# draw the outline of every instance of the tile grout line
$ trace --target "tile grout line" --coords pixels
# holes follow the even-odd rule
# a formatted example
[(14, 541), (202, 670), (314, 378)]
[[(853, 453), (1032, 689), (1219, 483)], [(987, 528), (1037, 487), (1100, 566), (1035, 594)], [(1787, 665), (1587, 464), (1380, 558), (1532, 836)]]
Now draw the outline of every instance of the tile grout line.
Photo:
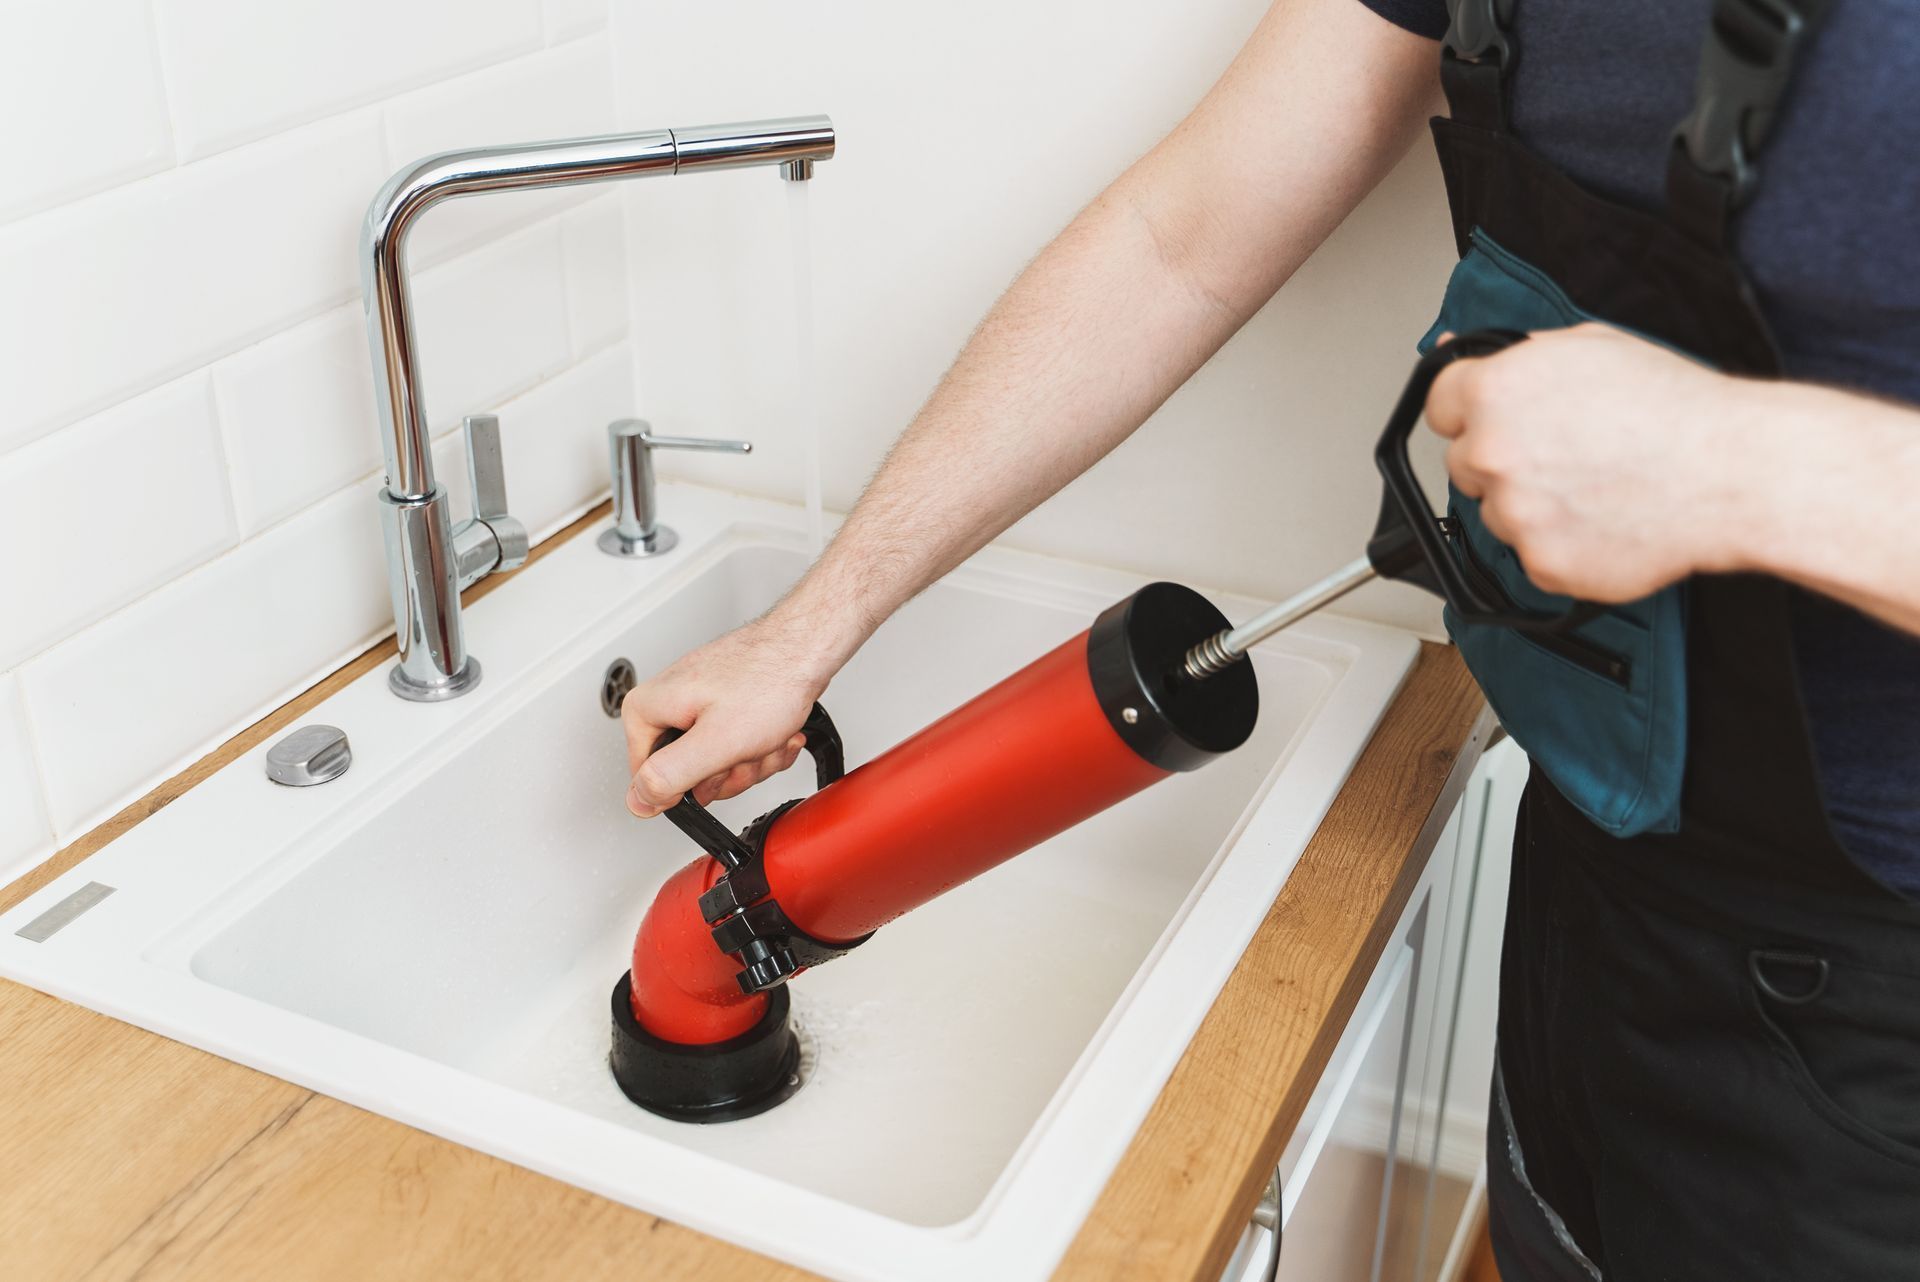
[[(111, 393), (112, 399), (88, 401), (72, 416), (22, 439), (0, 453), (1, 457), (200, 370), (205, 369), (353, 302), (358, 291), (351, 287), (297, 308), (265, 327), (246, 331), (216, 344), (193, 363), (169, 365), (125, 390)], [(253, 140), (210, 156), (196, 158), (44, 208), (4, 223), (4, 230), (10, 231), (95, 199), (116, 195), (173, 176), (209, 159), (232, 154), (247, 147), (282, 143), (287, 134), (326, 125), (364, 112), (379, 129), (383, 156), (392, 153), (388, 110), (393, 98), (360, 103), (328, 116), (296, 124), (276, 134)], [(541, 215), (527, 221), (509, 224), (504, 234), (473, 242), (422, 269), (431, 272), (540, 224)], [(446, 83), (439, 81), (417, 87), (406, 94)], [(507, 64), (501, 61), (478, 69), (483, 71)], [(507, 61), (518, 61), (529, 55), (520, 55)], [(532, 57), (547, 52), (534, 49)]]
[[(29, 652), (16, 656), (4, 671), (18, 673), (45, 654), (177, 582), (239, 550), (248, 540), (240, 534), (230, 484), (228, 491), (228, 539), (199, 560), (175, 569), (170, 576), (135, 591), (131, 596), (111, 602), (103, 612), (87, 616)], [(30, 470), (35, 464), (32, 453), (48, 447), (63, 433), (79, 429), (98, 414), (84, 418), (0, 454), (0, 477), (11, 471)], [(199, 378), (207, 381), (206, 397), (211, 397), (212, 380), (209, 367), (201, 367), (164, 382), (99, 413), (108, 414), (135, 400)], [(225, 442), (216, 416), (214, 420), (216, 453), (220, 455), (222, 469), (226, 469)]]
[(563, 212), (556, 218), (561, 277), (562, 311), (562, 325), (566, 338), (566, 349), (569, 354), (570, 365), (578, 365), (582, 359), (574, 316), (577, 303), (575, 273), (577, 249), (569, 243), (574, 238), (568, 235), (569, 225), (573, 220), (574, 209)]
[(199, 373), (210, 373), (213, 365), (318, 318), (350, 301), (354, 294), (332, 296), (275, 322), (269, 329), (255, 329), (244, 334), (230, 345), (224, 345), (195, 363), (170, 365), (128, 391), (113, 394), (115, 399), (91, 402), (75, 416), (20, 440), (0, 454), (4, 457), (119, 407), (172, 383)]
[[(635, 416), (645, 417), (646, 384), (641, 357), (641, 319), (640, 292), (636, 286), (636, 259), (634, 251), (634, 225), (639, 193), (632, 183), (617, 192), (621, 248), (624, 261), (623, 286), (625, 301), (627, 339), (630, 344), (629, 380)], [(609, 73), (613, 80), (615, 127), (622, 130), (633, 128), (630, 115), (632, 91), (628, 78), (620, 75), (618, 54), (622, 21), (609, 4), (605, 25), (602, 30), (606, 39), (606, 56)]]
[[(159, 0), (145, 0), (147, 46), (160, 90), (166, 127), (170, 164), (169, 169), (177, 169), (183, 164), (176, 117), (177, 107), (162, 38), (163, 21), (159, 9)], [(121, 188), (128, 184), (115, 184)]]
[[(245, 141), (216, 152), (181, 160), (175, 143), (173, 165), (5, 221), (0, 227), (8, 231), (92, 200), (139, 188), (220, 156), (229, 156), (246, 148), (283, 142), (289, 134), (330, 124), (359, 113), (367, 113), (378, 128), (385, 167), (396, 168), (391, 130), (391, 107), (402, 98), (608, 35), (604, 27), (552, 46), (531, 48), (510, 56), (403, 89), (382, 98), (360, 101), (325, 115), (293, 123), (275, 133)], [(195, 363), (170, 365), (108, 400), (87, 402), (77, 413), (0, 451), (0, 458), (164, 386), (258, 346), (353, 302), (357, 294), (351, 288), (290, 312), (267, 328), (248, 331), (216, 345)], [(456, 262), (490, 246), (501, 243), (547, 220), (560, 221), (571, 209), (507, 224), (502, 232), (458, 247), (454, 252), (421, 269), (429, 272)], [(172, 97), (165, 78), (165, 60), (159, 55), (157, 25), (151, 31), (155, 61), (161, 75), (164, 96)], [(157, 24), (156, 0), (148, 0), (149, 14)], [(169, 134), (173, 134), (172, 105), (169, 100)], [(614, 62), (609, 39), (608, 63)]]
[(144, 12), (146, 51), (160, 91), (162, 123), (165, 130), (166, 156), (164, 164), (134, 175), (91, 180), (98, 185), (65, 188), (65, 193), (39, 198), (41, 203), (30, 202), (25, 206), (0, 216), (0, 228), (26, 221), (104, 193), (121, 189), (137, 182), (164, 174), (180, 167), (179, 147), (174, 124), (170, 87), (159, 48), (157, 0), (146, 0)]
[[(247, 135), (211, 150), (183, 159), (179, 159), (179, 146), (175, 143), (176, 167), (182, 167), (236, 151), (242, 148), (269, 142), (287, 133), (317, 125), (355, 112), (385, 109), (401, 99), (520, 62), (530, 60), (605, 35), (606, 25), (557, 42), (549, 43), (546, 37), (543, 8), (541, 37), (538, 42), (514, 46), (511, 50), (485, 55), (482, 60), (459, 65), (426, 78), (382, 92), (378, 91), (331, 106), (316, 114), (291, 118), (271, 132), (259, 135)], [(170, 118), (170, 134), (176, 132)]]
[[(20, 676), (20, 664), (9, 671), (14, 675), (24, 734), (35, 779), (36, 792), (40, 801), (45, 840), (52, 842), (50, 853), (62, 846), (61, 835), (56, 827), (46, 765), (28, 695), (27, 683)], [(45, 860), (44, 854), (34, 860), (34, 867)]]
[[(330, 298), (265, 331), (254, 331), (197, 364), (175, 366), (110, 401), (95, 403), (81, 413), (0, 451), (1, 465), (69, 430), (173, 384), (203, 373), (212, 375), (216, 367), (340, 310), (353, 307), (359, 298), (358, 291)], [(520, 238), (551, 222), (556, 228), (569, 216), (605, 195), (592, 197), (580, 206), (536, 215), (523, 222), (511, 223), (490, 236), (462, 246), (456, 252), (420, 269), (419, 274), (428, 274), (457, 265)], [(557, 375), (549, 375), (528, 386), (535, 386)], [(512, 396), (522, 395), (527, 387), (513, 391)]]
[(213, 424), (216, 449), (225, 484), (227, 511), (232, 542), (217, 555), (236, 548), (249, 538), (243, 527), (240, 512), (238, 479), (232, 463), (233, 449), (228, 423), (229, 415), (223, 411), (218, 386), (210, 363), (200, 371), (205, 381), (204, 394), (207, 411)]
[(73, 206), (148, 184), (185, 169), (253, 147), (262, 147), (282, 141), (287, 135), (323, 126), (363, 111), (381, 116), (383, 151), (391, 152), (386, 132), (386, 109), (403, 99), (450, 84), (455, 81), (544, 56), (590, 40), (607, 37), (607, 25), (552, 45), (530, 45), (510, 54), (395, 89), (385, 95), (357, 99), (333, 107), (317, 115), (291, 120), (272, 132), (243, 139), (214, 151), (183, 158), (177, 139), (172, 89), (159, 48), (157, 0), (147, 0), (152, 23), (149, 31), (166, 110), (170, 165), (94, 188), (0, 219), (0, 229), (7, 230), (45, 218)]
[(475, 60), (458, 64), (403, 85), (382, 90), (377, 89), (322, 108), (316, 113), (289, 117), (273, 130), (262, 134), (245, 134), (188, 158), (184, 163), (189, 164), (226, 154), (244, 147), (271, 141), (282, 135), (358, 111), (378, 109), (398, 98), (470, 75), (543, 53), (547, 47), (538, 39), (484, 54)]

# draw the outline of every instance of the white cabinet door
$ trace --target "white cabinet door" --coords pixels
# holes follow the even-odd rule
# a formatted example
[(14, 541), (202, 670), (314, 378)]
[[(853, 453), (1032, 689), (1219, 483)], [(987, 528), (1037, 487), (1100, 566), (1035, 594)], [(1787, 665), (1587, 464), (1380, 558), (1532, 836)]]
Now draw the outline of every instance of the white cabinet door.
[[(1392, 1126), (1392, 1084), (1401, 1073), (1417, 956), (1404, 941), (1390, 947), (1365, 991), (1277, 1168), (1275, 1180), (1226, 1271), (1225, 1282), (1259, 1282), (1273, 1276), (1272, 1251), (1276, 1239), (1284, 1243), (1277, 1277), (1293, 1282), (1370, 1282), (1388, 1190), (1382, 1158)], [(1389, 1086), (1383, 1103), (1379, 1084)]]
[(1286, 1282), (1376, 1282), (1380, 1260), (1391, 1244), (1394, 1199), (1401, 1194), (1388, 1157), (1395, 1147), (1411, 1046), (1409, 1036), (1418, 1013), (1419, 950), (1403, 938), (1385, 957), (1385, 988), (1375, 1006), (1366, 1012), (1355, 1056), (1333, 1078), (1327, 1109), (1313, 1122), (1302, 1169), (1282, 1183), (1279, 1278)]
[[(1514, 810), (1526, 776), (1526, 759), (1508, 742), (1482, 760), (1431, 856), (1409, 904), (1279, 1164), (1279, 1203), (1271, 1209), (1282, 1225), (1278, 1277), (1285, 1282), (1432, 1282), (1443, 1275), (1477, 1206), (1493, 1035), (1497, 965)], [(1224, 1282), (1260, 1282), (1270, 1276), (1272, 1232), (1261, 1222), (1250, 1226), (1224, 1276)]]

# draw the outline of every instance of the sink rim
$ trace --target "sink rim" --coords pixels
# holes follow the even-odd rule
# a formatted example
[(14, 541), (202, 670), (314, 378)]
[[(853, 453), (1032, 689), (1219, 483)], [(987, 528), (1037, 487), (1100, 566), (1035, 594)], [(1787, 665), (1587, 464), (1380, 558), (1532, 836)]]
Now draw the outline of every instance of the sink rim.
[[(604, 1123), (459, 1070), (223, 989), (161, 959), (130, 970), (113, 969), (176, 938), (179, 915), (164, 915), (135, 948), (103, 949), (97, 937), (83, 962), (72, 954), (136, 898), (117, 895), (65, 931), (66, 947), (29, 946), (10, 931), (71, 891), (220, 809), (223, 780), (256, 779), (265, 745), (245, 754), (152, 818), (90, 856), (0, 918), (0, 973), (418, 1127), (822, 1272), (853, 1277), (897, 1277), (909, 1260), (926, 1277), (1039, 1276), (1063, 1253), (1159, 1092), (1410, 666), (1418, 641), (1394, 629), (1323, 616), (1266, 647), (1318, 660), (1336, 669), (1321, 706), (1293, 737), (1076, 1063), (973, 1214), (950, 1226), (911, 1224), (633, 1132), (621, 1132), (627, 1161), (661, 1143), (682, 1163), (710, 1166), (735, 1206), (779, 1200), (791, 1214), (756, 1213), (762, 1232), (741, 1232), (740, 1215), (704, 1212), (698, 1196), (636, 1199), (631, 1186), (594, 1180), (577, 1161), (557, 1163), (515, 1143), (489, 1116), (505, 1096), (517, 1101), (536, 1132), (579, 1131), (573, 1154), (605, 1148)], [(551, 688), (538, 673), (564, 671), (737, 546), (799, 543), (797, 512), (779, 505), (674, 485), (673, 507), (692, 554), (641, 577), (577, 537), (524, 575), (504, 584), (470, 610), (475, 652), (509, 654), (500, 641), (511, 632), (539, 631), (527, 603), (566, 580), (620, 581), (625, 592), (569, 602), (585, 620), (548, 644), (537, 635), (504, 663), (488, 660), (493, 689), (421, 712), (384, 694), (384, 670), (367, 674), (310, 712), (322, 719), (378, 686), (379, 698), (416, 714), (398, 745), (355, 743), (362, 750), (358, 786), (329, 785), (295, 840), (275, 842), (254, 866), (192, 896), (194, 949), (329, 848), (329, 841), (463, 750), (467, 741)], [(999, 594), (1084, 599), (1088, 616), (1147, 580), (1142, 576), (1003, 550), (989, 550), (957, 573)], [(223, 1018), (163, 990), (183, 983), (264, 1014), (314, 1028), (279, 1027), (280, 1055), (234, 1044), (207, 1029)], [(371, 1066), (361, 1078), (405, 1081), (421, 1064), (431, 1070), (418, 1085), (433, 1107), (406, 1108), (395, 1093), (347, 1089), (325, 1066), (340, 1055), (341, 1037)], [(1086, 1081), (1120, 1037), (1127, 1028), (1149, 1055), (1120, 1065), (1124, 1082), (1103, 1084), (1126, 1107), (1091, 1106)], [(1179, 969), (1177, 996), (1144, 1040), (1139, 1035), (1143, 992), (1175, 984), (1169, 953)], [(1237, 923), (1199, 947), (1186, 932), (1200, 907)], [(1279, 815), (1275, 794), (1315, 793), (1316, 804)], [(118, 879), (123, 889), (166, 875), (166, 860), (143, 877)], [(1259, 603), (1225, 598), (1229, 614), (1251, 612)], [(1253, 832), (1262, 850), (1233, 860)], [(598, 573), (587, 557), (618, 568), (618, 578)], [(1308, 746), (1332, 750), (1297, 768)], [(747, 1197), (742, 1188), (761, 1180), (771, 1187)], [(1241, 900), (1237, 911), (1217, 910), (1229, 896)], [(358, 724), (384, 704), (353, 711)], [(490, 1124), (463, 1124), (461, 1110)], [(205, 913), (218, 900), (232, 912)], [(1251, 886), (1259, 911), (1246, 910)]]

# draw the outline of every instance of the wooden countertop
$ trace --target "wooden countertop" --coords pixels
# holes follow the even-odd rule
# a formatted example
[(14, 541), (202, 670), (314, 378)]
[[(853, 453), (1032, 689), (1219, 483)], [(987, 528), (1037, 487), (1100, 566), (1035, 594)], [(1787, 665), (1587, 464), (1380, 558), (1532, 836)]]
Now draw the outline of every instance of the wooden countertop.
[[(0, 981), (0, 1276), (49, 1282), (77, 1279), (513, 1279), (517, 1282), (609, 1277), (716, 1282), (800, 1282), (814, 1275), (21, 986)], [(1425, 644), (1408, 679), (1062, 1262), (1058, 1282), (1213, 1282), (1224, 1268), (1282, 1146), (1293, 1130), (1492, 725), (1479, 693), (1451, 648)], [(3, 911), (393, 654), (390, 642), (363, 655), (0, 892)], [(603, 519), (597, 509), (536, 553)]]

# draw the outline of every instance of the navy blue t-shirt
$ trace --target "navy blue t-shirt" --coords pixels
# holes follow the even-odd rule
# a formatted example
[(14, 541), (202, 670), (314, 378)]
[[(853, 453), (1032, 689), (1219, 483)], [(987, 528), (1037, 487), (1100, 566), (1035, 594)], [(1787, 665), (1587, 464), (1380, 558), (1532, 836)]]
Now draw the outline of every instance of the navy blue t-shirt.
[[(1788, 375), (1920, 403), (1920, 23), (1906, 0), (1838, 0), (1799, 65), (1774, 130), (1761, 154), (1759, 191), (1735, 223), (1735, 246), (1780, 341)], [(1512, 87), (1512, 127), (1519, 137), (1592, 190), (1648, 208), (1662, 204), (1670, 132), (1688, 110), (1712, 0), (1516, 0), (1514, 28), (1520, 51)], [(1833, 828), (1847, 849), (1886, 883), (1920, 898), (1920, 640), (1823, 598), (1810, 597), (1797, 608), (1795, 631), (1804, 700)], [(1363, 0), (1371, 9), (1408, 30), (1437, 39), (1449, 24), (1445, 0)], [(1887, 538), (1920, 538), (1916, 528), (1887, 530)]]

